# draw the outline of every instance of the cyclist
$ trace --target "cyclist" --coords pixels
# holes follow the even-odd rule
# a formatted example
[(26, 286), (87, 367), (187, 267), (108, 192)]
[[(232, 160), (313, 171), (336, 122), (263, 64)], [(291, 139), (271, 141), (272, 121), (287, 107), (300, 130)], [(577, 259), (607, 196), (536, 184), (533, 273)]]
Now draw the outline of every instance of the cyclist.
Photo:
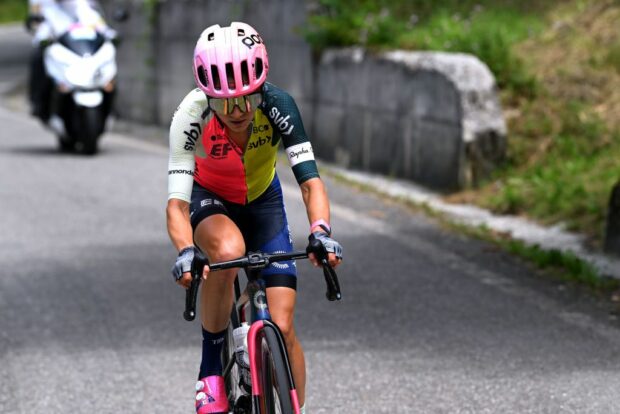
[(53, 40), (56, 36), (61, 35), (77, 22), (93, 28), (112, 40), (117, 38), (117, 32), (108, 26), (99, 11), (100, 7), (96, 1), (92, 0), (29, 0), (29, 14), (25, 24), (29, 30), (34, 32), (33, 41), (33, 50), (30, 63), (29, 94), (32, 114), (47, 122), (49, 115), (49, 107), (48, 96), (51, 85), (46, 76), (43, 60), (43, 51), (46, 44)]
[[(311, 145), (305, 132), (297, 106), (289, 94), (266, 81), (269, 65), (266, 48), (258, 32), (248, 24), (234, 21), (229, 27), (211, 26), (204, 30), (197, 42), (194, 53), (193, 70), (197, 87), (185, 97), (174, 114), (170, 128), (169, 191), (167, 210), (167, 227), (172, 242), (179, 252), (172, 273), (177, 283), (187, 288), (190, 283), (190, 265), (199, 249), (206, 253), (210, 261), (232, 260), (254, 249), (270, 253), (293, 250), (283, 203), (282, 192), (275, 167), (279, 142), (283, 142), (294, 174), (300, 186), (310, 225), (310, 237), (320, 240), (327, 249), (330, 265), (337, 266), (342, 259), (342, 246), (331, 237), (328, 196), (316, 166)], [(197, 384), (196, 407), (198, 414), (228, 412), (220, 355), (233, 301), (233, 285), (237, 269), (209, 274), (206, 268), (200, 296), (200, 313), (203, 334), (202, 359)], [(294, 262), (273, 264), (262, 272), (272, 318), (284, 335), (303, 412), (305, 412), (305, 369), (304, 354), (295, 333), (293, 318), (296, 296), (296, 270)], [(311, 261), (318, 267), (316, 258)]]

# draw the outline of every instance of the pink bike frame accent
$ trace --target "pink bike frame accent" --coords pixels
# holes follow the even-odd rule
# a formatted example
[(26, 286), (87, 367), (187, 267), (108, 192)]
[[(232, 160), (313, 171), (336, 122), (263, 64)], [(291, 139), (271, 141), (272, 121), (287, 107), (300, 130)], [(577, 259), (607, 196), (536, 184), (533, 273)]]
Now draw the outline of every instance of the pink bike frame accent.
[(261, 393), (260, 385), (260, 381), (258, 377), (258, 366), (257, 361), (258, 359), (256, 354), (258, 346), (258, 333), (263, 327), (263, 321), (260, 320), (253, 323), (250, 327), (248, 334), (248, 349), (250, 364), (250, 368), (252, 388), (252, 396), (259, 396)]
[(291, 402), (292, 402), (295, 414), (300, 414), (300, 405), (298, 399), (297, 393), (295, 389), (294, 389), (290, 391), (291, 398)]

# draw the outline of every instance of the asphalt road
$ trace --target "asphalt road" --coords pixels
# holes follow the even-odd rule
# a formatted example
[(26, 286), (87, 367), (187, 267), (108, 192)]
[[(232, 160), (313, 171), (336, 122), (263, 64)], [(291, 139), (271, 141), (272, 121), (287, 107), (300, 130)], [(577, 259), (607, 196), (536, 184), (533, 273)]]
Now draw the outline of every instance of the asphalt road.
[[(308, 413), (620, 413), (620, 330), (605, 304), (571, 287), (542, 280), (530, 267), (484, 243), (447, 232), (431, 220), (396, 203), (336, 182), (324, 173), (331, 198), (335, 236), (345, 246), (345, 262), (339, 271), (344, 297), (338, 304), (325, 301), (322, 275), (301, 261), (297, 326), (305, 348), (309, 375)], [(0, 413), (193, 413), (193, 389), (200, 350), (200, 325), (183, 321), (183, 291), (172, 283), (169, 269), (175, 256), (165, 230), (167, 152), (164, 146), (118, 134), (104, 136), (100, 154), (91, 158), (57, 153), (54, 138), (29, 116), (0, 106), (0, 361)], [(280, 172), (296, 246), (303, 247), (308, 227), (300, 196), (286, 162), (281, 164)], [(26, 69), (10, 73), (0, 64), (0, 82), (24, 76)], [(0, 56), (15, 43), (0, 32)]]

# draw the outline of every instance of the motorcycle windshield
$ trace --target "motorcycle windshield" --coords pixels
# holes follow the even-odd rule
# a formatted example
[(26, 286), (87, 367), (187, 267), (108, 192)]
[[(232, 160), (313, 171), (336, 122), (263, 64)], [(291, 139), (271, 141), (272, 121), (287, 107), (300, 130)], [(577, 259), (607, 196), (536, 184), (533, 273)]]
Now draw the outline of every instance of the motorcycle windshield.
[(105, 41), (104, 36), (99, 33), (94, 31), (89, 36), (85, 36), (74, 33), (74, 31), (69, 31), (61, 36), (58, 40), (59, 43), (80, 56), (91, 55), (95, 54), (104, 43)]

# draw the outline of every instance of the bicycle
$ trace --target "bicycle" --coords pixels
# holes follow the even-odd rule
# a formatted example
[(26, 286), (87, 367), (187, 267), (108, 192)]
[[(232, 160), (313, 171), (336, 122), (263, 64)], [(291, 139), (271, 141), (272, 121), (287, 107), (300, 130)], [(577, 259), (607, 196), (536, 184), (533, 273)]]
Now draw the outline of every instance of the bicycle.
[[(240, 288), (239, 276), (234, 281), (235, 297), (229, 325), (222, 352), (222, 363), (228, 399), (233, 414), (299, 414), (299, 403), (283, 336), (276, 324), (271, 321), (263, 281), (259, 278), (261, 270), (275, 262), (309, 258), (308, 253), (314, 253), (322, 265), (327, 289), (326, 296), (329, 301), (341, 300), (339, 281), (336, 274), (327, 261), (327, 253), (319, 240), (312, 240), (306, 251), (298, 251), (290, 253), (265, 254), (260, 252), (252, 252), (235, 260), (209, 264), (204, 256), (198, 255), (191, 267), (192, 281), (186, 292), (186, 302), (184, 317), (187, 321), (194, 321), (198, 288), (201, 280), (204, 266), (208, 265), (211, 271), (235, 268), (244, 268), (248, 281), (243, 293)], [(246, 321), (251, 321), (247, 337), (249, 358), (250, 390), (242, 381), (244, 370), (235, 355), (233, 331)]]

